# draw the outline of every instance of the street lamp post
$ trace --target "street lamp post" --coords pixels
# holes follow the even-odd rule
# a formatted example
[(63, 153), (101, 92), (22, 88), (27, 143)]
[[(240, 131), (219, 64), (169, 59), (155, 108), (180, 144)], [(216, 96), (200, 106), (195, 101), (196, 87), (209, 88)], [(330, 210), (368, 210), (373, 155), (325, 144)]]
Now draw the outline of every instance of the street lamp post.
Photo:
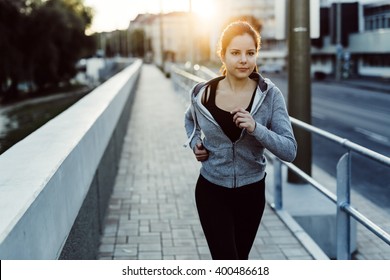
[(165, 69), (164, 52), (164, 41), (163, 20), (163, 0), (160, 0), (160, 19), (159, 23), (160, 33), (160, 43), (161, 61), (161, 66), (163, 72)]
[[(288, 109), (291, 116), (309, 124), (311, 123), (311, 89), (310, 66), (311, 65), (310, 54), (310, 0), (295, 0), (289, 1), (289, 25), (288, 46), (289, 50), (288, 61)], [(294, 132), (298, 145), (298, 152), (294, 163), (307, 174), (311, 175), (312, 148), (311, 141), (311, 134), (299, 128), (294, 128)], [(302, 179), (292, 172), (288, 173), (288, 180), (293, 183), (303, 183)]]
[(190, 52), (190, 57), (191, 67), (193, 67), (195, 63), (194, 52), (195, 54), (194, 47), (194, 24), (192, 8), (192, 0), (189, 0), (189, 34), (190, 38), (189, 42), (190, 44), (189, 48)]
[(338, 82), (341, 78), (341, 64), (343, 49), (342, 51), (341, 32), (341, 4), (339, 1), (336, 5), (336, 56), (335, 73), (335, 77)]

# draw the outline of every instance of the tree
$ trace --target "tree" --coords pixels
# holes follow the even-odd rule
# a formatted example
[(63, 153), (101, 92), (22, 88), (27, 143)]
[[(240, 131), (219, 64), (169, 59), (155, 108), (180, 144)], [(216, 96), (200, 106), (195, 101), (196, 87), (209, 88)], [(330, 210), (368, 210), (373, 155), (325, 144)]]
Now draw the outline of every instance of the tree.
[(37, 9), (31, 14), (34, 37), (32, 39), (34, 47), (32, 55), (34, 79), (40, 88), (54, 85), (58, 85), (59, 82), (65, 82), (75, 75), (76, 71), (75, 66), (76, 62), (87, 53), (86, 46), (91, 47), (91, 40), (88, 40), (85, 31), (92, 19), (92, 11), (88, 8), (83, 8), (83, 0), (50, 0)]
[(131, 41), (130, 51), (133, 55), (139, 57), (143, 57), (144, 55), (145, 48), (144, 46), (145, 38), (145, 34), (143, 29), (134, 29), (130, 34), (130, 43)]
[(21, 69), (23, 58), (20, 43), (20, 36), (22, 32), (22, 25), (23, 17), (19, 12), (16, 6), (11, 3), (11, 1), (5, 0), (0, 0), (0, 77), (0, 95), (5, 96), (8, 100), (17, 89), (17, 83), (21, 74)]
[(33, 83), (41, 89), (52, 86), (58, 86), (60, 82), (66, 82), (76, 74), (76, 62), (81, 58), (92, 53), (96, 50), (95, 40), (85, 35), (85, 30), (92, 23), (93, 9), (84, 6), (83, 0), (0, 0), (0, 97), (17, 98), (17, 87), (20, 82), (28, 82)]

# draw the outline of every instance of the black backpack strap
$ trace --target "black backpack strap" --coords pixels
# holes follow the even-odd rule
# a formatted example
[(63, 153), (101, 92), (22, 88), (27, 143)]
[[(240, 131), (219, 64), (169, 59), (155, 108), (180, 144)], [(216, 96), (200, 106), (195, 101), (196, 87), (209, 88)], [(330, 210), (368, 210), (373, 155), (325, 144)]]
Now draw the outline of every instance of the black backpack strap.
[(196, 84), (193, 90), (193, 96), (196, 97), (200, 90), (207, 82), (198, 82), (200, 83)]
[(196, 97), (200, 90), (203, 86), (208, 85), (213, 82), (216, 81), (222, 80), (222, 79), (226, 77), (224, 76), (219, 76), (217, 77), (212, 79), (208, 81), (202, 82), (198, 82), (200, 83), (196, 84), (193, 90), (193, 94), (195, 98)]

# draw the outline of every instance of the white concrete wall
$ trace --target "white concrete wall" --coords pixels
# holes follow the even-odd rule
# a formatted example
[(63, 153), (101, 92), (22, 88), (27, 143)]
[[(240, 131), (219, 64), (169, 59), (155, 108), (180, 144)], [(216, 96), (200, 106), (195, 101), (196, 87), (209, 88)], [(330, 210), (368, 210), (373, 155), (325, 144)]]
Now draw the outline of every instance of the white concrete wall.
[(379, 29), (381, 30), (368, 31), (361, 33), (351, 34), (349, 38), (349, 46), (347, 50), (352, 53), (377, 54), (377, 53), (388, 54), (390, 50), (390, 30), (386, 29)]
[(358, 73), (359, 75), (377, 77), (386, 78), (390, 78), (390, 67), (379, 67), (367, 66), (361, 65), (363, 64), (359, 62), (358, 69)]
[(128, 97), (131, 89), (134, 85), (142, 64), (139, 59), (130, 66), (97, 88), (67, 110), (15, 145), (0, 156), (0, 259), (57, 259), (71, 229), (90, 186), (96, 170)]

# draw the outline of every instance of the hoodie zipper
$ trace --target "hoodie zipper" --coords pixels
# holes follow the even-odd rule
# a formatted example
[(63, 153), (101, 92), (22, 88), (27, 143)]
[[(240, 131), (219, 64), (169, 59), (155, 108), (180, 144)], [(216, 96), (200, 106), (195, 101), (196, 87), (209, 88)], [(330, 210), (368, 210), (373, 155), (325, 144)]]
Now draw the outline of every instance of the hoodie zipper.
[(237, 186), (236, 169), (236, 151), (235, 146), (236, 142), (233, 142), (232, 144), (233, 160), (233, 188), (236, 188)]
[(211, 122), (215, 124), (216, 126), (220, 131), (227, 139), (228, 142), (229, 140), (232, 144), (232, 148), (233, 160), (232, 158), (233, 164), (233, 188), (237, 188), (238, 183), (237, 185), (236, 158), (236, 143), (243, 137), (244, 131), (244, 129), (241, 133), (240, 137), (234, 142), (233, 142), (227, 137), (222, 129), (212, 116), (200, 109), (200, 113)]

